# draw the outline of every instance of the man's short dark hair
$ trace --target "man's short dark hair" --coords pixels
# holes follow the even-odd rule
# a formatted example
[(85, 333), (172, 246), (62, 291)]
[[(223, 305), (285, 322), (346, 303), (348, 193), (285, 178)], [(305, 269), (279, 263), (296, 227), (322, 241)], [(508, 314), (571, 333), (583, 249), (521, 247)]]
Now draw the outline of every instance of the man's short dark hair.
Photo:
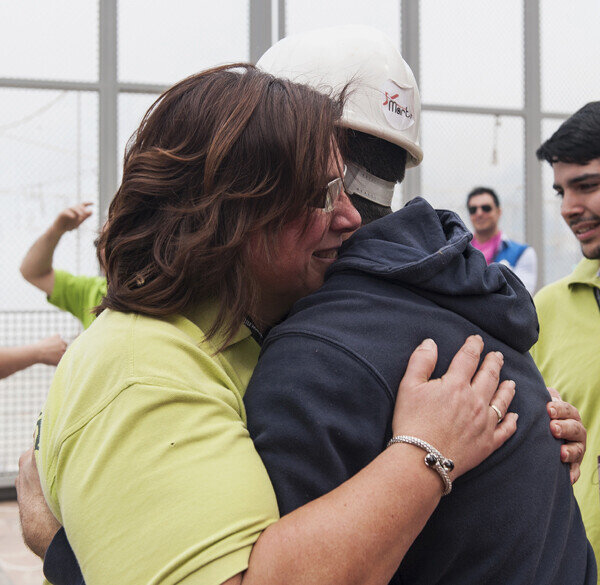
[(600, 157), (600, 101), (595, 101), (587, 104), (562, 123), (556, 132), (546, 141), (540, 147), (536, 152), (537, 158), (541, 160), (545, 160), (551, 164), (557, 162), (585, 164), (592, 160)]
[(359, 213), (361, 217), (361, 224), (365, 225), (392, 213), (391, 207), (381, 205), (366, 199), (359, 195), (353, 194), (348, 194), (352, 204)]
[[(349, 129), (346, 134), (342, 149), (346, 160), (363, 167), (371, 174), (383, 180), (398, 183), (404, 179), (407, 159), (407, 151), (403, 148), (390, 142), (362, 132)], [(356, 209), (360, 213), (363, 225), (392, 213), (391, 207), (378, 204), (355, 194), (350, 194), (350, 199)]]
[(492, 198), (496, 206), (496, 207), (500, 207), (499, 199), (496, 193), (492, 188), (483, 186), (479, 186), (471, 190), (467, 197), (467, 207), (469, 204), (469, 202), (472, 197), (484, 194), (489, 194)]

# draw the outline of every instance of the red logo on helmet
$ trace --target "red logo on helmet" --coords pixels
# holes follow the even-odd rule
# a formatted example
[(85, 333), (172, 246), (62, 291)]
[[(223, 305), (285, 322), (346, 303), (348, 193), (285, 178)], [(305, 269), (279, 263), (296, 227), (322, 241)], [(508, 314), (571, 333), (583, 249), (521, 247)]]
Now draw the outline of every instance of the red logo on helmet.
[(407, 107), (402, 106), (395, 101), (394, 100), (399, 97), (399, 94), (389, 95), (387, 91), (385, 91), (385, 96), (386, 98), (382, 105), (385, 106), (387, 105), (389, 111), (400, 116), (403, 116), (409, 119), (413, 119), (413, 114), (409, 111)]
[(385, 95), (386, 98), (382, 105), (388, 105), (388, 101), (392, 101), (399, 97), (399, 94), (397, 93), (391, 96), (390, 97), (388, 93), (386, 90)]

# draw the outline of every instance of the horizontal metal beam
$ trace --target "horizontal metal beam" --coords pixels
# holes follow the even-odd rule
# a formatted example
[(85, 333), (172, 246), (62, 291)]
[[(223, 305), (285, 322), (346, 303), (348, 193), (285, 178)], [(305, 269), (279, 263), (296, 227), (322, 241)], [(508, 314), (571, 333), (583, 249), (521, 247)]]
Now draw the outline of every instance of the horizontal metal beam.
[(99, 91), (99, 83), (95, 82), (62, 81), (56, 80), (43, 80), (11, 78), (0, 78), (0, 87), (7, 88), (32, 89), (71, 91)]
[(422, 104), (422, 110), (455, 113), (489, 115), (518, 116), (525, 117), (525, 109), (510, 108), (490, 107), (466, 106), (462, 106), (439, 104)]
[(573, 112), (568, 113), (554, 112), (543, 112), (542, 110), (541, 114), (541, 118), (563, 119), (566, 119), (570, 117), (573, 113)]
[[(422, 104), (422, 110), (455, 113), (490, 115), (515, 116), (525, 117), (525, 109), (490, 107), (462, 106), (439, 104)], [(564, 119), (570, 117), (573, 113), (559, 112), (547, 112), (541, 111), (541, 118)]]
[(135, 83), (118, 83), (117, 88), (119, 92), (134, 93), (141, 93), (160, 94), (170, 87), (170, 85), (153, 84)]
[[(76, 91), (99, 91), (100, 83), (92, 82), (87, 82), (10, 78), (0, 78), (0, 88), (11, 88)], [(464, 106), (442, 104), (422, 104), (422, 111), (436, 111), (452, 113), (478, 114), (487, 115), (525, 116), (525, 109), (490, 107)], [(171, 86), (167, 84), (159, 84), (128, 82), (119, 82), (117, 86), (117, 91), (127, 93), (150, 94), (160, 94)], [(569, 118), (572, 112), (547, 112), (541, 111), (541, 118), (562, 119)]]
[[(32, 89), (68, 91), (100, 91), (100, 83), (92, 82), (63, 81), (53, 80), (42, 80), (10, 78), (0, 78), (0, 87), (5, 88)], [(129, 93), (161, 93), (170, 87), (169, 85), (126, 82), (116, 84), (117, 91)]]

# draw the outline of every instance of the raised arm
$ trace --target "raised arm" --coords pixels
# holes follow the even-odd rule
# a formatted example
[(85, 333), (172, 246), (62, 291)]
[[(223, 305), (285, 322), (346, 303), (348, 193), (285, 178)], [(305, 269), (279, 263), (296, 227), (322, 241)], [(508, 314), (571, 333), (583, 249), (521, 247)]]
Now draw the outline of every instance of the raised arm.
[(54, 286), (54, 279), (53, 258), (54, 252), (60, 240), (65, 233), (79, 227), (92, 213), (90, 207), (92, 202), (84, 202), (61, 211), (49, 228), (37, 239), (28, 251), (23, 260), (20, 269), (22, 276), (29, 282), (44, 292), (47, 296), (51, 296)]
[(66, 342), (57, 334), (52, 336), (45, 338), (33, 344), (13, 347), (4, 347), (0, 348), (0, 378), (5, 378), (16, 372), (27, 368), (35, 364), (40, 363), (48, 365), (57, 365), (62, 356), (66, 350), (67, 346)]

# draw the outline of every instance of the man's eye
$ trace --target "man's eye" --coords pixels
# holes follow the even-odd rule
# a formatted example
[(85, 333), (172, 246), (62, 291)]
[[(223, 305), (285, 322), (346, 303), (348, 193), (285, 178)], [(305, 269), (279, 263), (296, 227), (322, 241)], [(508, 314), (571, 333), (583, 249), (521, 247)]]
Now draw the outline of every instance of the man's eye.
[(560, 198), (563, 198), (564, 194), (563, 192), (559, 191), (555, 191), (555, 195)]
[(581, 183), (579, 186), (581, 191), (593, 191), (597, 189), (598, 189), (598, 183)]

